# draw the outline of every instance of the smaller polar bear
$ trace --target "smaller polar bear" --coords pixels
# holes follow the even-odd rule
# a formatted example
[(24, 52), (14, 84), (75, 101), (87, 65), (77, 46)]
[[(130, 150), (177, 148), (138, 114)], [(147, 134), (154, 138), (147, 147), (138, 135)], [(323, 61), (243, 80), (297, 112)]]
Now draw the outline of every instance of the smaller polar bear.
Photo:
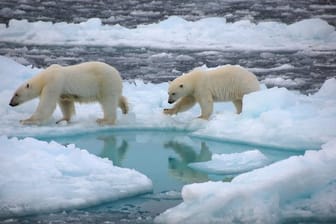
[(259, 90), (260, 88), (259, 83), (255, 75), (239, 65), (226, 65), (217, 68), (207, 69), (201, 68), (197, 68), (188, 73), (178, 77), (170, 83), (168, 91), (169, 96), (168, 103), (172, 104), (176, 102), (173, 108), (163, 110), (165, 114), (171, 115), (188, 110), (197, 103), (199, 103), (201, 110), (201, 115), (198, 117), (204, 119), (209, 119), (209, 118), (213, 111), (213, 102), (228, 101), (232, 101), (236, 109), (237, 114), (242, 113), (243, 99), (243, 95)]
[(36, 110), (30, 118), (21, 121), (22, 124), (40, 124), (47, 120), (52, 115), (58, 103), (63, 114), (63, 118), (56, 122), (66, 121), (69, 122), (75, 111), (74, 102), (82, 103), (99, 102), (102, 107), (104, 115), (103, 119), (97, 119), (97, 123), (102, 125), (107, 124), (114, 124), (116, 120), (116, 112), (118, 105), (125, 115), (128, 111), (127, 99), (122, 94), (122, 80), (117, 70), (113, 67), (107, 64), (100, 62), (88, 62), (70, 66), (52, 65), (21, 85), (15, 92), (9, 104), (11, 106), (16, 106), (40, 96), (40, 100)]

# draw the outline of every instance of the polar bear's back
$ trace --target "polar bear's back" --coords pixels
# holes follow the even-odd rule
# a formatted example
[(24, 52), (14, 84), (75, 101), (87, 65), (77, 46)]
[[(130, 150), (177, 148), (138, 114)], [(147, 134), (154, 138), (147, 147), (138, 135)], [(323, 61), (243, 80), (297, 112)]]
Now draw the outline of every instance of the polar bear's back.
[(58, 70), (57, 75), (63, 76), (63, 82), (61, 94), (65, 97), (70, 97), (79, 102), (87, 102), (99, 100), (109, 95), (115, 95), (120, 96), (122, 91), (122, 80), (120, 76), (118, 71), (113, 67), (107, 64), (100, 62), (86, 62), (80, 64), (62, 67), (58, 65)]
[(243, 67), (234, 65), (227, 65), (216, 68), (207, 70), (206, 77), (209, 88), (212, 93), (214, 100), (219, 101), (231, 101), (236, 99), (240, 99), (246, 94), (256, 91), (260, 89), (259, 83), (256, 76)]

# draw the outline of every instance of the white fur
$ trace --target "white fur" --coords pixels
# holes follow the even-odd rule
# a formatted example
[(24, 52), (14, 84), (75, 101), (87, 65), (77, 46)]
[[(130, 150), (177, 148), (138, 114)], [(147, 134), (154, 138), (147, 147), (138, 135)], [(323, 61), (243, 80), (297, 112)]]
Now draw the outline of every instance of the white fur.
[(170, 115), (185, 111), (192, 107), (195, 103), (199, 103), (202, 111), (200, 118), (208, 119), (213, 110), (213, 102), (232, 101), (236, 108), (238, 114), (242, 112), (243, 98), (244, 95), (260, 89), (258, 80), (255, 75), (244, 68), (240, 66), (227, 65), (216, 68), (206, 70), (201, 68), (192, 70), (192, 71), (177, 78), (173, 81), (170, 84), (168, 92), (169, 96), (168, 102), (173, 103), (177, 101), (173, 108), (164, 110), (165, 113)]
[(58, 102), (63, 114), (63, 118), (59, 121), (64, 120), (69, 121), (72, 115), (75, 112), (74, 107), (75, 102), (83, 103), (96, 102), (98, 101), (101, 105), (104, 113), (104, 118), (96, 121), (101, 124), (114, 124), (116, 119), (116, 110), (119, 105), (123, 110), (127, 114), (127, 105), (126, 98), (122, 96), (122, 80), (117, 70), (111, 66), (100, 62), (88, 62), (80, 64), (69, 66), (52, 65), (26, 82), (17, 89), (11, 101), (10, 105), (15, 106), (39, 96), (40, 100), (38, 107), (31, 117), (21, 122), (24, 124), (40, 124), (49, 118), (54, 111)]

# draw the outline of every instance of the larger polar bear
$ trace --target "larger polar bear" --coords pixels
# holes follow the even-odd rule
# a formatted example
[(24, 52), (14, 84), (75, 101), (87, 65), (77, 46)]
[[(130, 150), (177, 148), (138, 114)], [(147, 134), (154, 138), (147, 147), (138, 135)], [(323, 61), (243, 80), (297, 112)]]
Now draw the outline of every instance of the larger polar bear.
[(213, 111), (213, 102), (224, 101), (232, 101), (238, 114), (242, 113), (243, 101), (243, 95), (256, 91), (260, 89), (259, 83), (255, 75), (239, 65), (226, 65), (220, 67), (209, 69), (201, 68), (197, 68), (188, 73), (178, 77), (170, 83), (168, 91), (169, 96), (168, 103), (172, 104), (176, 102), (172, 109), (164, 109), (164, 113), (170, 115), (176, 114), (187, 110), (199, 102), (201, 109), (201, 114), (198, 118), (208, 119)]
[(118, 105), (125, 115), (128, 111), (128, 106), (126, 98), (122, 96), (122, 80), (117, 70), (113, 67), (107, 64), (100, 62), (88, 62), (70, 66), (52, 65), (43, 71), (33, 77), (20, 86), (15, 92), (10, 102), (10, 106), (16, 106), (40, 96), (40, 100), (36, 110), (30, 118), (21, 121), (22, 124), (40, 124), (48, 119), (52, 115), (58, 103), (63, 114), (63, 118), (58, 121), (70, 121), (71, 117), (75, 112), (74, 102), (85, 103), (94, 102), (98, 101), (101, 105), (105, 116), (101, 119), (97, 119), (97, 123), (102, 125), (107, 124), (114, 124), (116, 120), (116, 112)]

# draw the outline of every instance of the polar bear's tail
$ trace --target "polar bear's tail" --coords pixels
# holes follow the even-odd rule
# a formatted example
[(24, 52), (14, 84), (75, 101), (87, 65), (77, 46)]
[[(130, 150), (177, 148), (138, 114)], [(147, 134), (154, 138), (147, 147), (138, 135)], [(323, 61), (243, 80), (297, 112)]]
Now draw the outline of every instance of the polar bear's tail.
[(119, 99), (119, 106), (121, 109), (123, 114), (127, 114), (129, 110), (127, 99), (125, 96), (121, 96)]

